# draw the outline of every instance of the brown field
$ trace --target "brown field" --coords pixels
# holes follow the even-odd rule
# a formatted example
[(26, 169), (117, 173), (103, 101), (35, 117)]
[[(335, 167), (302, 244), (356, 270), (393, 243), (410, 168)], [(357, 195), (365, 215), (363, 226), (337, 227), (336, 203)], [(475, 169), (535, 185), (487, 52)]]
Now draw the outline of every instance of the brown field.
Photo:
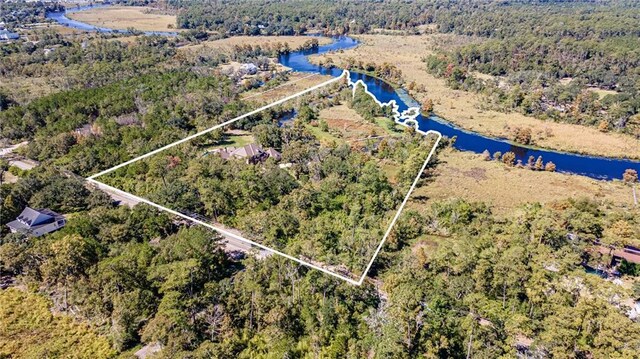
[[(282, 43), (288, 43), (291, 49), (296, 49), (301, 47), (304, 43), (310, 39), (308, 36), (236, 36), (223, 39), (203, 42), (199, 44), (191, 45), (182, 47), (181, 50), (196, 50), (205, 46), (220, 49), (224, 49), (231, 51), (235, 45), (255, 45), (266, 46), (273, 45), (279, 42)], [(320, 45), (331, 43), (332, 40), (326, 37), (316, 37), (318, 40)]]
[(270, 103), (302, 91), (331, 79), (331, 76), (316, 75), (312, 75), (305, 73), (292, 72), (287, 82), (274, 88), (268, 89), (259, 88), (243, 93), (242, 99), (260, 104)]
[(379, 136), (384, 134), (384, 130), (375, 124), (364, 120), (356, 111), (344, 104), (327, 108), (320, 111), (319, 118), (325, 120), (330, 128), (341, 133), (346, 141), (351, 141), (361, 139), (369, 136), (373, 134)]
[(472, 38), (447, 35), (422, 35), (402, 36), (380, 35), (355, 36), (364, 43), (360, 46), (354, 49), (326, 55), (312, 56), (312, 61), (325, 62), (330, 57), (338, 67), (349, 57), (379, 64), (386, 62), (394, 64), (402, 71), (405, 82), (413, 81), (426, 87), (426, 93), (411, 93), (420, 103), (429, 98), (433, 100), (435, 112), (444, 118), (466, 129), (496, 137), (512, 138), (513, 127), (530, 127), (534, 135), (535, 145), (544, 148), (595, 155), (618, 157), (640, 158), (640, 141), (628, 135), (601, 132), (596, 129), (582, 126), (544, 121), (517, 113), (503, 113), (496, 111), (482, 109), (483, 100), (482, 96), (463, 91), (453, 90), (446, 86), (445, 81), (434, 77), (426, 72), (422, 59), (439, 47), (451, 47), (477, 40)]
[(175, 31), (176, 21), (176, 16), (163, 14), (153, 13), (154, 9), (146, 7), (132, 6), (113, 6), (106, 8), (99, 8), (73, 13), (66, 15), (71, 19), (84, 22), (96, 26), (117, 29), (123, 29), (134, 28), (141, 31)]
[[(426, 206), (431, 199), (440, 200), (457, 198), (488, 203), (497, 215), (507, 215), (515, 209), (528, 202), (547, 203), (572, 198), (586, 197), (599, 200), (608, 201), (614, 206), (622, 208), (629, 208), (633, 206), (633, 200), (631, 188), (619, 181), (599, 181), (581, 176), (547, 172), (541, 172), (507, 166), (499, 162), (483, 160), (480, 155), (449, 149), (439, 152), (438, 158), (441, 162), (436, 168), (436, 177), (432, 182), (428, 182), (416, 189), (412, 196), (414, 199), (423, 196), (427, 198)], [(412, 208), (419, 208), (426, 204), (414, 200), (409, 203)]]

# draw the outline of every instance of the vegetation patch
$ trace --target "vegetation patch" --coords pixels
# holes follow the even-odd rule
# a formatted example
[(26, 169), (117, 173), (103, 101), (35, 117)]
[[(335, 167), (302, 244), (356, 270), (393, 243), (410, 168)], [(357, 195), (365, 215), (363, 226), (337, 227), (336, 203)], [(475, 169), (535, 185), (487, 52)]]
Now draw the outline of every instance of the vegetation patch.
[(158, 9), (148, 7), (130, 6), (109, 6), (74, 12), (67, 14), (69, 18), (99, 27), (124, 30), (133, 29), (140, 31), (175, 31), (176, 25), (176, 16), (164, 13)]
[(81, 358), (85, 357), (100, 358), (109, 358), (115, 355), (108, 339), (100, 335), (83, 323), (77, 323), (69, 316), (62, 314), (52, 314), (50, 310), (52, 303), (41, 295), (12, 288), (5, 290), (0, 290), (0, 356), (25, 358), (48, 357), (68, 357)]
[[(266, 110), (259, 114), (233, 123), (226, 128), (198, 137), (191, 141), (118, 169), (95, 179), (183, 213), (196, 213), (212, 223), (240, 230), (243, 237), (355, 278), (359, 277), (383, 236), (399, 206), (432, 147), (434, 139), (409, 131), (380, 136), (384, 131), (373, 121), (368, 121), (358, 113), (367, 115), (372, 111), (369, 103), (358, 94), (351, 100), (351, 89), (336, 84), (330, 91), (322, 91), (294, 100), (292, 104)], [(340, 101), (348, 102), (353, 109), (343, 106)], [(291, 112), (297, 115), (289, 120)], [(251, 137), (255, 142), (245, 143)]]

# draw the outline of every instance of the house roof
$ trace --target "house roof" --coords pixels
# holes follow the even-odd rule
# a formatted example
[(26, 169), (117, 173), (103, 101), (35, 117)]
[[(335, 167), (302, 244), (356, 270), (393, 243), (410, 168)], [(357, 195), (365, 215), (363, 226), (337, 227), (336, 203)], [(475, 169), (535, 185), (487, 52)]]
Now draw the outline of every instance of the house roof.
[(47, 209), (33, 209), (29, 207), (25, 207), (21, 214), (16, 219), (21, 222), (30, 227), (32, 227), (54, 221), (56, 216), (60, 215), (56, 213)]
[(281, 158), (281, 153), (272, 148), (268, 148), (265, 152), (271, 157), (278, 159)]
[(219, 155), (222, 159), (228, 159), (231, 155), (234, 150), (235, 152), (235, 148), (233, 147), (226, 147), (228, 148), (224, 148), (214, 149), (212, 152)]
[(7, 39), (5, 40), (12, 39), (17, 39), (19, 38), (19, 34), (11, 32), (7, 30), (0, 30), (0, 39)]
[(608, 255), (610, 254), (616, 257), (622, 258), (631, 263), (640, 264), (640, 253), (638, 253), (632, 249), (627, 248), (619, 249), (611, 249), (604, 246), (598, 246), (597, 251), (603, 254)]
[(42, 226), (55, 222), (58, 218), (62, 217), (61, 215), (48, 209), (34, 209), (27, 206), (18, 217), (13, 221), (6, 223), (8, 227), (14, 230), (28, 231), (36, 228)]
[(232, 152), (232, 155), (245, 158), (246, 157), (251, 157), (258, 156), (265, 152), (263, 150), (259, 145), (252, 143), (247, 145), (246, 145)]

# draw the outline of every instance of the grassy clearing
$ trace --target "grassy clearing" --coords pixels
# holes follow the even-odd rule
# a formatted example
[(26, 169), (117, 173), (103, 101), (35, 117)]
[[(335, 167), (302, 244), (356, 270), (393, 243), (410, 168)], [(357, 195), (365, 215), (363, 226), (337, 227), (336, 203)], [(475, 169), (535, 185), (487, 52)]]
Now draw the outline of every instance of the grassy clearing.
[(320, 143), (326, 146), (330, 146), (333, 143), (340, 144), (346, 141), (342, 138), (337, 137), (328, 132), (322, 131), (319, 127), (315, 126), (307, 125), (306, 127), (312, 135), (318, 139)]
[(379, 161), (378, 164), (384, 173), (392, 184), (396, 184), (397, 182), (397, 177), (400, 171), (400, 167), (397, 163), (389, 161)]
[(176, 23), (176, 16), (158, 13), (154, 13), (154, 9), (148, 7), (130, 6), (111, 6), (113, 7), (97, 8), (68, 14), (67, 16), (72, 19), (100, 27), (116, 29), (123, 29), (134, 28), (141, 31), (175, 31)]
[(589, 87), (588, 90), (598, 95), (600, 99), (601, 99), (608, 95), (616, 95), (617, 93), (616, 91), (603, 89), (595, 87)]
[(259, 104), (265, 105), (276, 101), (307, 89), (311, 87), (323, 83), (333, 78), (329, 76), (317, 75), (310, 76), (310, 74), (293, 72), (289, 75), (289, 79), (287, 82), (272, 88), (257, 88), (242, 94), (242, 99)]
[[(37, 98), (45, 96), (60, 90), (53, 83), (58, 82), (63, 83), (63, 78), (53, 76), (49, 77), (21, 76), (12, 76), (10, 77), (0, 77), (0, 91), (10, 94), (11, 98), (21, 104), (27, 103)], [(52, 67), (59, 67), (56, 65), (52, 65)]]
[[(181, 51), (190, 51), (197, 50), (203, 47), (210, 47), (225, 50), (231, 52), (234, 46), (243, 45), (248, 45), (266, 47), (274, 46), (278, 43), (287, 43), (291, 49), (296, 49), (301, 47), (306, 42), (310, 40), (310, 36), (235, 36), (228, 38), (202, 42), (198, 44), (191, 45), (180, 48)], [(320, 45), (328, 44), (332, 42), (331, 38), (323, 37), (315, 37)]]
[(231, 146), (236, 147), (241, 147), (249, 144), (255, 142), (254, 137), (250, 133), (246, 131), (241, 131), (235, 130), (226, 134), (222, 143), (222, 145), (227, 147)]
[[(613, 207), (630, 208), (633, 204), (632, 190), (619, 181), (597, 181), (586, 177), (547, 172), (540, 172), (510, 167), (498, 162), (482, 160), (480, 155), (448, 149), (440, 152), (438, 157), (441, 162), (437, 167), (435, 179), (416, 189), (409, 205), (417, 209), (423, 208), (431, 200), (441, 200), (459, 198), (471, 201), (482, 201), (492, 205), (495, 213), (499, 215), (507, 215), (524, 204), (530, 202), (546, 203), (573, 198), (587, 197), (610, 202)], [(427, 203), (417, 199), (426, 197)]]
[(342, 138), (348, 141), (353, 141), (363, 139), (372, 136), (378, 136), (397, 135), (403, 132), (390, 130), (387, 124), (392, 120), (382, 117), (376, 118), (374, 123), (367, 121), (354, 110), (350, 108), (345, 104), (331, 107), (321, 110), (319, 114), (319, 118), (326, 121), (330, 128), (340, 133)]
[(533, 130), (535, 145), (551, 149), (602, 156), (640, 158), (640, 141), (628, 135), (601, 132), (596, 129), (582, 126), (544, 121), (517, 113), (503, 113), (496, 111), (481, 110), (483, 102), (482, 96), (463, 91), (453, 90), (446, 86), (445, 81), (434, 77), (426, 72), (422, 59), (436, 49), (445, 46), (450, 47), (478, 40), (473, 38), (439, 34), (427, 35), (396, 36), (388, 35), (368, 35), (356, 36), (363, 43), (358, 48), (330, 54), (310, 57), (314, 62), (326, 62), (330, 57), (337, 66), (342, 66), (349, 57), (378, 64), (386, 62), (394, 64), (402, 71), (405, 82), (415, 81), (417, 85), (425, 85), (426, 93), (411, 93), (420, 103), (431, 98), (434, 102), (434, 110), (439, 115), (463, 128), (491, 136), (511, 138), (514, 126), (528, 127)]
[(207, 148), (209, 150), (218, 148), (231, 147), (242, 147), (251, 143), (255, 143), (255, 139), (249, 131), (239, 130), (231, 130), (224, 132), (222, 141), (215, 145)]

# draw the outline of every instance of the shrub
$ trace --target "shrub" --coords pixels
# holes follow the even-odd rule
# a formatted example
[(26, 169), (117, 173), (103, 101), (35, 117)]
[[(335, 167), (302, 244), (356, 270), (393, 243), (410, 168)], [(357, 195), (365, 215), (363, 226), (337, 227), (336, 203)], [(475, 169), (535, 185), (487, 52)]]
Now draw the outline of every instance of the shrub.
[(556, 165), (552, 162), (550, 161), (546, 163), (545, 168), (544, 166), (545, 171), (550, 172), (555, 172), (556, 170)]

